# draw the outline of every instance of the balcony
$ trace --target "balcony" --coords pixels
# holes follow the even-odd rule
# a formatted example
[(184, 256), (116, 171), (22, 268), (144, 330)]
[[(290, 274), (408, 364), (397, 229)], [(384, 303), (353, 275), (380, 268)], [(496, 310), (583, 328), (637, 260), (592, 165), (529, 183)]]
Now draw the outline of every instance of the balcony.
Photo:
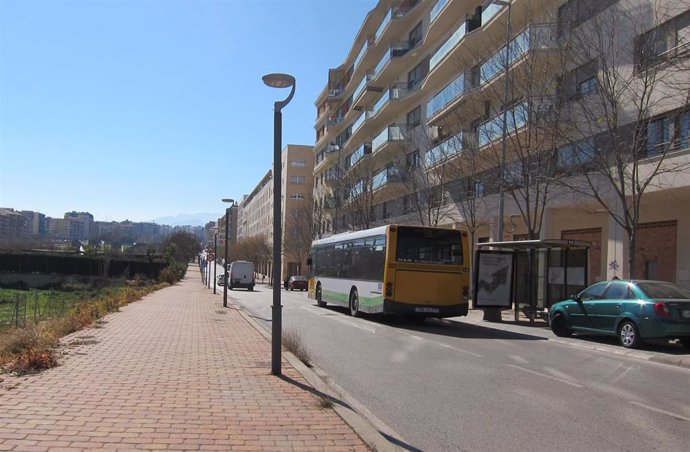
[[(399, 59), (404, 56), (412, 49), (420, 43), (408, 40), (392, 43), (377, 64), (373, 72), (373, 75), (376, 83), (380, 85), (385, 83), (401, 72), (403, 63)], [(387, 77), (381, 76), (384, 71), (391, 75)]]
[(432, 9), (430, 15), (430, 22), (433, 22), (444, 7), (448, 4), (449, 0), (438, 0), (436, 4)]
[(479, 66), (480, 85), (485, 85), (498, 75), (505, 70), (506, 60), (509, 68), (519, 62), (523, 56), (529, 52), (535, 51), (552, 50), (557, 48), (558, 44), (555, 24), (534, 24), (529, 26), (511, 40), (509, 44), (503, 47)]
[(362, 80), (356, 89), (352, 97), (353, 101), (351, 108), (355, 110), (361, 110), (368, 106), (370, 106), (374, 100), (377, 94), (382, 92), (381, 88), (369, 86), (373, 77), (374, 71), (365, 73)]
[(482, 27), (489, 23), (489, 21), (499, 13), (503, 8), (507, 8), (507, 5), (502, 5), (491, 3), (482, 11), (481, 20)]
[[(487, 121), (479, 125), (477, 131), (478, 146), (482, 147), (502, 138), (503, 128), (503, 113), (500, 113)], [(507, 110), (507, 122), (506, 133), (509, 134), (523, 127), (528, 123), (529, 117), (529, 109), (526, 102), (522, 102)]]
[(320, 160), (316, 162), (314, 168), (314, 173), (319, 172), (326, 166), (332, 165), (333, 163), (337, 161), (339, 154), (338, 149), (337, 151), (333, 147), (331, 151), (326, 151), (324, 148), (323, 156)]
[(435, 166), (458, 153), (465, 148), (465, 132), (460, 132), (460, 133), (438, 144), (426, 152), (424, 157), (426, 166), (428, 168)]
[(372, 154), (382, 154), (390, 149), (396, 149), (401, 145), (409, 141), (409, 126), (405, 125), (392, 125), (383, 129), (372, 141)]
[(427, 104), (427, 117), (430, 118), (464, 93), (466, 89), (466, 73), (461, 73), (453, 80), (429, 100)]
[(402, 182), (402, 176), (398, 168), (392, 166), (388, 166), (374, 175), (372, 179), (372, 191), (376, 193), (376, 197), (379, 202), (382, 198), (386, 198), (388, 194), (397, 191), (396, 187), (399, 191), (399, 183)]
[(372, 114), (371, 110), (364, 110), (353, 123), (352, 126), (352, 134), (351, 136), (356, 133), (356, 132)]
[(449, 53), (454, 48), (459, 44), (464, 37), (469, 31), (469, 22), (465, 21), (460, 26), (441, 46), (432, 56), (430, 60), (430, 71), (434, 69)]
[(347, 169), (353, 168), (353, 167), (367, 155), (370, 155), (372, 151), (372, 145), (370, 142), (366, 142), (361, 145), (350, 155), (346, 161), (346, 165)]

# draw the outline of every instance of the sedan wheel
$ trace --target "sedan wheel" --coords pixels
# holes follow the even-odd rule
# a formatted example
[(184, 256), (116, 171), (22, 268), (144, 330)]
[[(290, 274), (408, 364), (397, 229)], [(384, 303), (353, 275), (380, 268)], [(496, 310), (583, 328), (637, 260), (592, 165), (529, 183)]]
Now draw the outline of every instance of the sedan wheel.
[(562, 315), (556, 315), (551, 322), (551, 328), (555, 335), (559, 337), (567, 337), (572, 335), (572, 330), (568, 326), (566, 321)]
[(641, 345), (642, 341), (639, 335), (639, 331), (633, 322), (629, 321), (624, 321), (619, 328), (619, 341), (622, 346), (626, 348), (636, 348)]

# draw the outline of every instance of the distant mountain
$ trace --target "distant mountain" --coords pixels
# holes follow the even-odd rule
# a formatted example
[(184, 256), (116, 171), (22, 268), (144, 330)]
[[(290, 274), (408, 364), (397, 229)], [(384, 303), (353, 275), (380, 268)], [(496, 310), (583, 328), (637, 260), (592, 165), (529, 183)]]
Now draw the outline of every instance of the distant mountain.
[(219, 213), (208, 213), (186, 214), (183, 213), (176, 216), (162, 217), (153, 219), (152, 221), (158, 224), (173, 226), (183, 226), (187, 225), (194, 226), (203, 226), (210, 221), (216, 221), (223, 214)]

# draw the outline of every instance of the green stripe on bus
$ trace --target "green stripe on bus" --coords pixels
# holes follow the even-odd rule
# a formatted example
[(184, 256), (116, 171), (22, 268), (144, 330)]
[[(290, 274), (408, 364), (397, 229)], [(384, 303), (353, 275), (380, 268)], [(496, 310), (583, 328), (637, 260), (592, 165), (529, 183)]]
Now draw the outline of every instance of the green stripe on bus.
[[(349, 304), (349, 294), (350, 293), (346, 294), (339, 292), (323, 290), (323, 295), (326, 300), (331, 300), (340, 302), (345, 304)], [(365, 306), (379, 306), (383, 304), (383, 296), (368, 297), (364, 297), (360, 296), (359, 298), (360, 306), (364, 307)]]

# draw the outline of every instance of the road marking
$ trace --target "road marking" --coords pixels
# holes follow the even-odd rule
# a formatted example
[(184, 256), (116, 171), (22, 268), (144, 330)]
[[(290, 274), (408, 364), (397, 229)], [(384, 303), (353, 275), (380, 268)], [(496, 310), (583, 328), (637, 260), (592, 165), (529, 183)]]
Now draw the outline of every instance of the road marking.
[(528, 360), (520, 356), (516, 355), (511, 355), (510, 358), (522, 364), (528, 364)]
[(686, 422), (690, 421), (690, 418), (660, 409), (638, 402), (634, 401), (630, 401), (629, 403), (645, 409), (669, 416), (678, 420), (686, 421)]
[(542, 373), (529, 369), (519, 366), (512, 364), (508, 364), (508, 367), (510, 367), (540, 376), (572, 386), (578, 388), (583, 388), (583, 386), (561, 378), (555, 377), (554, 376)]
[(466, 354), (476, 357), (480, 358), (484, 358), (483, 357), (482, 355), (471, 352), (452, 346), (438, 342), (437, 343), (437, 344), (443, 347), (447, 348)]

